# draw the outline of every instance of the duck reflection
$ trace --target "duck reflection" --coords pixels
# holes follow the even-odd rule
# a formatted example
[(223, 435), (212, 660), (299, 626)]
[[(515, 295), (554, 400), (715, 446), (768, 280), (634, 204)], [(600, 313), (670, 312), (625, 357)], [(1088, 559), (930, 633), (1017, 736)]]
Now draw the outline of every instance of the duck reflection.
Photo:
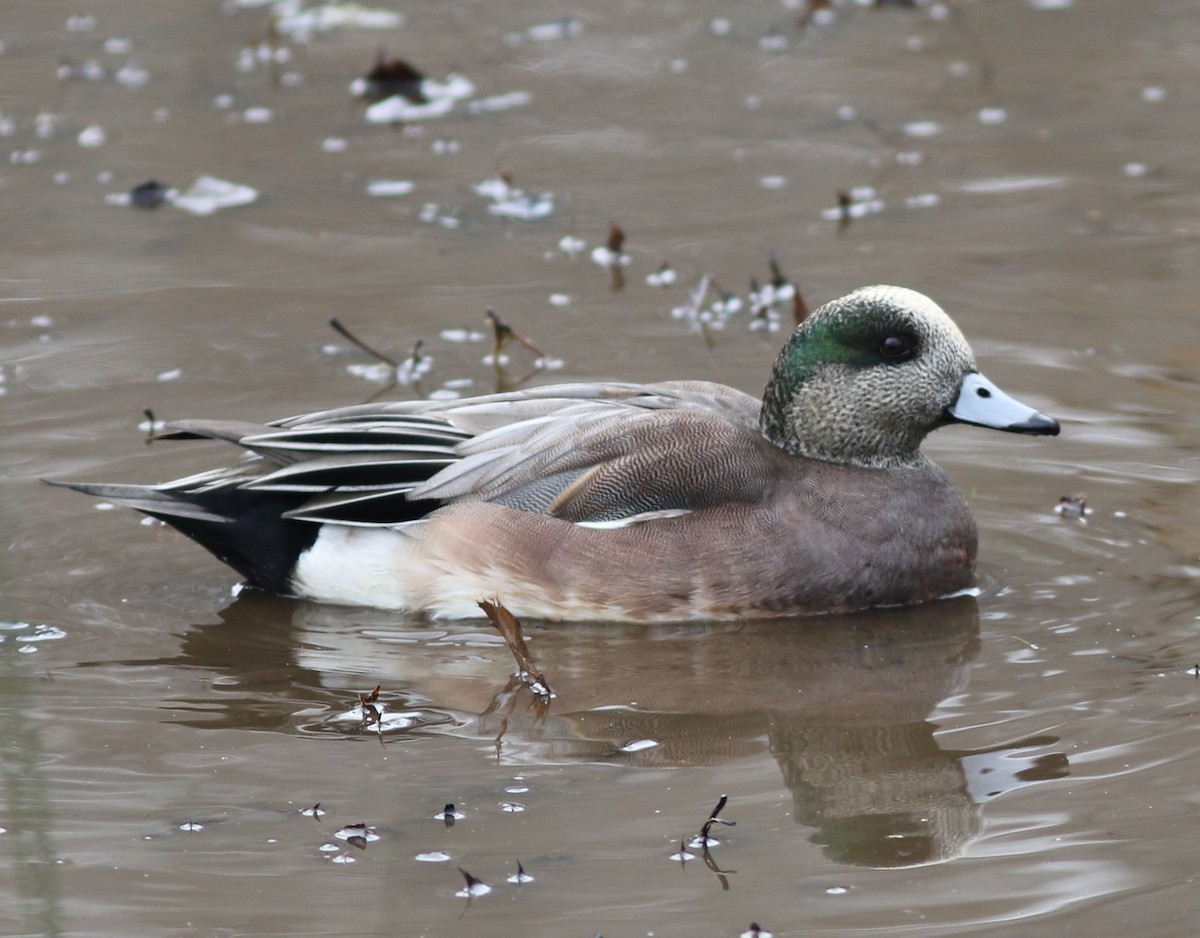
[[(940, 746), (928, 717), (940, 702), (964, 689), (979, 646), (979, 611), (972, 597), (914, 607), (790, 621), (670, 626), (524, 624), (525, 637), (556, 695), (547, 705), (517, 682), (504, 683), (513, 661), (487, 622), (403, 624), (385, 612), (314, 605), (247, 593), (221, 613), (222, 623), (193, 628), (184, 639), (181, 662), (223, 672), (213, 686), (233, 692), (226, 713), (214, 713), (209, 699), (201, 725), (295, 728), (294, 698), (344, 709), (355, 693), (375, 684), (427, 717), (415, 721), (416, 732), (468, 732), (494, 740), (498, 757), (514, 764), (587, 761), (646, 766), (710, 765), (770, 753), (793, 797), (794, 818), (834, 862), (873, 867), (900, 867), (942, 861), (958, 856), (981, 831), (983, 802), (1018, 786), (1069, 774), (1065, 755), (1045, 752), (1058, 738), (1035, 736), (985, 750), (952, 750)], [(317, 722), (305, 731), (337, 731)]]

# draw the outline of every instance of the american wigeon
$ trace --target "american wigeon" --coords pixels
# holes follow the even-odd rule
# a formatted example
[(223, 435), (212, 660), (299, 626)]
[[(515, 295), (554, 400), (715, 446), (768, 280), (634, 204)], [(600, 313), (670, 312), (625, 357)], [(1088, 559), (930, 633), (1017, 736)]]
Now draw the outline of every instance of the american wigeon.
[(710, 382), (568, 384), (460, 400), (366, 404), (305, 415), (265, 424), (190, 420), (171, 425), (168, 437), (227, 439), (248, 452), (238, 464), (156, 486), (67, 483), (69, 487), (136, 508), (181, 530), (261, 589), (324, 601), (408, 610), (449, 617), (478, 615), (477, 599), (497, 597), (519, 617), (643, 621), (783, 616), (928, 601), (972, 584), (977, 530), (963, 495), (918, 448), (928, 432), (955, 421), (1026, 434), (1058, 434), (1057, 422), (1007, 396), (977, 371), (972, 351), (953, 321), (930, 298), (906, 288), (873, 285), (831, 301), (795, 329), (776, 362), (761, 402), (743, 392)]

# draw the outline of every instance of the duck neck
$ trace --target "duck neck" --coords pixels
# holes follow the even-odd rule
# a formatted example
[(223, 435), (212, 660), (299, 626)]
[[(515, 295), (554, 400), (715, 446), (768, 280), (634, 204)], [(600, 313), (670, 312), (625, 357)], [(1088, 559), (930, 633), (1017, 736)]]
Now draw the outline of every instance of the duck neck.
[(842, 465), (851, 465), (862, 468), (898, 470), (924, 468), (930, 461), (919, 449), (920, 439), (912, 439), (906, 434), (860, 419), (856, 419), (835, 407), (810, 406), (817, 402), (805, 401), (803, 394), (785, 402), (773, 397), (769, 389), (760, 412), (760, 430), (770, 442), (791, 455)]

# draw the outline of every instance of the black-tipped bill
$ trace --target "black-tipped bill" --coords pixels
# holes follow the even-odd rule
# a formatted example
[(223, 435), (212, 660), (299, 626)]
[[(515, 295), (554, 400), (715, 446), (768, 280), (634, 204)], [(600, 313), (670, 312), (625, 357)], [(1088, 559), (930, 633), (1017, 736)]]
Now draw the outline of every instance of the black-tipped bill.
[(1057, 421), (1011, 398), (980, 373), (971, 371), (964, 377), (957, 400), (946, 411), (952, 421), (1012, 432), (1035, 435), (1056, 435), (1061, 431)]

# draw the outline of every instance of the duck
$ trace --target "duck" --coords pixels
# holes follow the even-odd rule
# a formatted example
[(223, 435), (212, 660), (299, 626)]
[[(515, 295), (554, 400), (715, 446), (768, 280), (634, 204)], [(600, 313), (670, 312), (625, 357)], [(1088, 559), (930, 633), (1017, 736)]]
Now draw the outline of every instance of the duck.
[(480, 599), (498, 599), (517, 617), (547, 620), (642, 622), (754, 619), (835, 613), (934, 601), (974, 586), (977, 528), (963, 493), (919, 447), (929, 432), (953, 423), (1023, 434), (1058, 435), (1058, 421), (1008, 396), (978, 370), (970, 345), (949, 315), (928, 296), (901, 286), (863, 287), (821, 306), (796, 327), (778, 355), (761, 399), (728, 386), (701, 380), (561, 384), (452, 400), (422, 400), (351, 405), (264, 423), (188, 419), (167, 425), (161, 438), (226, 440), (244, 451), (239, 462), (157, 485), (50, 482), (133, 508), (176, 528), (240, 574), (249, 587), (313, 601), (395, 610), (430, 618), (477, 617)]

